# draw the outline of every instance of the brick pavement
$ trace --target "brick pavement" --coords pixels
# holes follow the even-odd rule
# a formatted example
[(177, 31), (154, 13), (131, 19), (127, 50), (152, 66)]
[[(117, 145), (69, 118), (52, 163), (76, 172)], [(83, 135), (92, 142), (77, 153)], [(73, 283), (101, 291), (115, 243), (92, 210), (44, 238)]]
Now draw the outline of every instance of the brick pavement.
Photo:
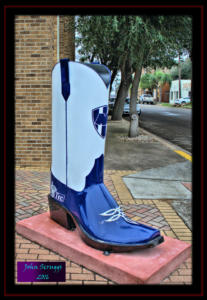
[[(123, 176), (133, 173), (133, 171), (129, 171), (105, 170), (104, 175), (104, 182), (108, 189), (114, 197), (119, 205), (122, 205), (123, 209), (127, 216), (132, 219), (159, 229), (162, 234), (186, 241), (191, 243), (191, 231), (171, 206), (170, 201), (152, 200), (146, 200), (134, 199), (125, 185), (122, 179)], [(30, 169), (16, 169), (16, 211), (15, 215), (16, 221), (30, 217), (37, 214), (40, 214), (48, 210), (47, 196), (49, 192), (49, 170), (45, 169)], [(57, 283), (46, 283), (60, 285), (64, 284), (73, 285), (87, 285), (91, 284), (95, 285), (116, 285), (116, 283), (88, 269), (69, 260), (50, 250), (45, 248), (40, 245), (29, 240), (16, 233), (15, 247), (16, 255), (16, 261), (66, 261), (66, 281)], [(192, 265), (191, 258), (189, 258), (159, 284), (192, 284)], [(16, 278), (17, 274), (15, 270), (15, 284), (27, 284), (25, 283), (17, 283)], [(190, 183), (185, 183), (186, 188), (191, 188)], [(42, 284), (40, 283), (26, 283), (29, 284)]]

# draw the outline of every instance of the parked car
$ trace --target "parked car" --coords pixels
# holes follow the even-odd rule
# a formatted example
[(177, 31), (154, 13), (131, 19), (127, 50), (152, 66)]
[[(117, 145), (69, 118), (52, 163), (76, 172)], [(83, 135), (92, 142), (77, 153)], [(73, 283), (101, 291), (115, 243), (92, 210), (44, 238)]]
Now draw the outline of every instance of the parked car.
[(177, 99), (175, 101), (176, 106), (177, 105), (182, 105), (190, 103), (191, 101), (190, 97), (185, 97)]
[(142, 94), (140, 97), (140, 103), (145, 104), (145, 103), (150, 104), (154, 104), (155, 103), (155, 99), (151, 96), (153, 95), (147, 94)]
[[(130, 112), (130, 99), (128, 96), (125, 101), (124, 106), (123, 114), (129, 114)], [(137, 105), (136, 109), (137, 107), (137, 112), (140, 117), (141, 113), (141, 109), (139, 104), (137, 102), (136, 106)]]
[(114, 105), (116, 97), (111, 97), (110, 99), (109, 97), (108, 108), (108, 114), (111, 115), (113, 110)]
[[(111, 97), (110, 99), (109, 97), (108, 110), (108, 114), (111, 115), (112, 113), (115, 102), (116, 97), (115, 99), (115, 97)], [(124, 106), (123, 114), (129, 114), (130, 112), (130, 107), (129, 102), (130, 104), (130, 99), (128, 96), (125, 101)], [(141, 109), (139, 104), (137, 102), (137, 112), (140, 117), (141, 114)]]

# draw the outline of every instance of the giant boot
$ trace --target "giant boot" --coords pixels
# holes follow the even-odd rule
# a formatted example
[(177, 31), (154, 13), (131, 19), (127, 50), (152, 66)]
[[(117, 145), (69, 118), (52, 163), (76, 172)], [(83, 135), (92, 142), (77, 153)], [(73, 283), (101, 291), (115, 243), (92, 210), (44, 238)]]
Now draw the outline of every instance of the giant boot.
[(108, 102), (108, 89), (110, 81), (110, 72), (105, 66), (98, 64), (86, 64), (74, 62), (69, 62), (66, 58), (55, 65), (52, 72), (52, 153), (51, 182), (49, 199), (50, 215), (52, 219), (70, 230), (77, 228), (83, 240), (89, 245), (97, 249), (116, 252), (130, 251), (145, 247), (151, 247), (155, 246), (163, 241), (160, 231), (151, 227), (133, 221), (126, 217), (120, 206), (116, 202), (103, 183), (104, 157), (104, 150), (106, 133)]

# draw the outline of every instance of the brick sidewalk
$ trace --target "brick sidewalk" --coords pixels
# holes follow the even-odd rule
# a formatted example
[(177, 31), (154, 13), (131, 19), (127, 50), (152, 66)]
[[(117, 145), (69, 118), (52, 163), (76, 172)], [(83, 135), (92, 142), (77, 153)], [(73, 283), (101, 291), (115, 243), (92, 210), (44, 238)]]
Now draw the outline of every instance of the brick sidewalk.
[[(108, 189), (116, 200), (119, 205), (122, 204), (123, 209), (127, 216), (136, 221), (158, 228), (162, 234), (179, 239), (184, 241), (191, 242), (192, 235), (189, 229), (171, 206), (170, 201), (133, 199), (122, 179), (123, 176), (133, 173), (133, 171), (128, 171), (106, 170), (104, 173), (104, 182)], [(41, 170), (17, 169), (16, 172), (16, 222), (23, 219), (48, 211), (48, 205), (47, 196), (49, 192), (49, 170)], [(69, 260), (50, 250), (45, 248), (40, 245), (29, 240), (16, 233), (16, 261), (66, 261), (66, 281), (63, 283), (55, 283), (60, 285), (64, 284), (73, 285), (77, 284), (81, 285), (96, 284), (107, 285), (116, 283), (88, 269)], [(183, 263), (172, 273), (159, 284), (192, 284), (192, 268), (191, 257)], [(15, 284), (42, 284), (40, 283), (19, 283), (16, 281), (17, 273), (15, 270)], [(186, 184), (186, 188), (191, 188), (191, 184)], [(53, 283), (46, 284), (56, 284)]]

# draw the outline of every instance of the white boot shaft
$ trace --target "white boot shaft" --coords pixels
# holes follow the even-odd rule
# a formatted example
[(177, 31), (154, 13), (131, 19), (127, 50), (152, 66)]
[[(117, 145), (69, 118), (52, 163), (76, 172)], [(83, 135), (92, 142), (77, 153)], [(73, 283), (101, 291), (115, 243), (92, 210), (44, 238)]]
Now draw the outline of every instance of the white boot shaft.
[[(104, 154), (105, 140), (105, 126), (100, 120), (104, 120), (107, 116), (108, 96), (109, 90), (103, 80), (95, 70), (84, 64), (73, 62), (68, 62), (70, 90), (70, 94), (66, 102), (62, 94), (61, 69), (60, 63), (56, 64), (52, 72), (52, 163), (51, 170), (54, 176), (61, 182), (65, 184), (72, 189), (76, 191), (80, 191), (84, 190), (86, 177), (92, 169), (97, 158)], [(96, 121), (99, 117), (99, 122)]]

